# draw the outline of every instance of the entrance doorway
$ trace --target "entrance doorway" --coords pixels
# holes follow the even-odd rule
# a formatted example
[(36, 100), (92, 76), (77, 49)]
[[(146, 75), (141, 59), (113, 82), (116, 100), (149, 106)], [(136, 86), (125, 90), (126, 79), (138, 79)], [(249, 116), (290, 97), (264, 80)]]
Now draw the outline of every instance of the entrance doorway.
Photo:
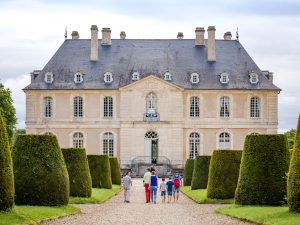
[(150, 164), (155, 164), (157, 163), (158, 153), (158, 136), (156, 132), (150, 131), (152, 132), (147, 132), (145, 135), (145, 144), (144, 153), (145, 163)]

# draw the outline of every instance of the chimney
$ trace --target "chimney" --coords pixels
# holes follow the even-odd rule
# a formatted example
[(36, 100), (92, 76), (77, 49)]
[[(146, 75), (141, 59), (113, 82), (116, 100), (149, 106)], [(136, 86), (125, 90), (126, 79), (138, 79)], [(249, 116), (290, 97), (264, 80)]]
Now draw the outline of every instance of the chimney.
[(104, 45), (111, 45), (111, 29), (109, 28), (102, 28), (102, 40), (101, 44)]
[(121, 31), (120, 34), (120, 39), (126, 39), (126, 35), (125, 31)]
[(80, 36), (79, 35), (78, 31), (72, 31), (72, 35), (71, 33), (72, 39), (79, 39)]
[(98, 30), (97, 25), (92, 25), (90, 29), (91, 31), (91, 49), (90, 60), (93, 61), (97, 61), (98, 59)]
[(183, 36), (183, 32), (178, 32), (177, 37), (177, 39), (183, 39), (184, 35)]
[(208, 41), (207, 45), (208, 51), (208, 61), (216, 61), (215, 44), (215, 32), (216, 30), (214, 26), (209, 26), (207, 30), (208, 32)]
[(224, 38), (224, 40), (231, 40), (232, 36), (231, 32), (229, 31), (223, 34), (225, 35), (223, 36)]
[(271, 72), (267, 70), (263, 70), (262, 72), (267, 79), (273, 83), (273, 72)]
[(35, 82), (34, 81), (41, 71), (42, 70), (35, 70), (29, 74), (31, 74), (31, 83)]
[(195, 45), (199, 46), (203, 46), (204, 44), (204, 36), (205, 32), (204, 27), (196, 27), (195, 34), (196, 36), (195, 41)]

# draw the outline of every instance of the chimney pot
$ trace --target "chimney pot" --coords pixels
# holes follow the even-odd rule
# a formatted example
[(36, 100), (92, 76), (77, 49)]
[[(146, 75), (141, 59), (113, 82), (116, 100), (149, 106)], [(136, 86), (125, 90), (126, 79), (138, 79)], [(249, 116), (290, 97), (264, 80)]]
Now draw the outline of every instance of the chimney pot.
[(97, 25), (92, 25), (90, 29), (91, 31), (91, 49), (90, 60), (95, 61), (99, 60), (98, 59), (98, 30)]
[(72, 39), (79, 39), (80, 36), (79, 35), (78, 31), (72, 31), (72, 35), (71, 33)]
[(121, 31), (120, 34), (120, 39), (126, 39), (126, 35), (125, 31)]
[(208, 40), (207, 44), (208, 50), (208, 61), (216, 61), (215, 43), (215, 30), (216, 32), (215, 26), (209, 26), (207, 30), (208, 32)]
[(104, 45), (111, 45), (111, 29), (109, 28), (102, 28), (102, 40), (101, 44)]
[(183, 32), (178, 32), (177, 37), (177, 39), (183, 39), (184, 35), (183, 36)]
[(204, 37), (205, 31), (204, 27), (196, 27), (195, 34), (196, 36), (195, 41), (195, 45), (202, 46), (204, 45)]
[(231, 32), (229, 31), (223, 34), (225, 35), (223, 36), (224, 38), (224, 40), (231, 40), (232, 36)]

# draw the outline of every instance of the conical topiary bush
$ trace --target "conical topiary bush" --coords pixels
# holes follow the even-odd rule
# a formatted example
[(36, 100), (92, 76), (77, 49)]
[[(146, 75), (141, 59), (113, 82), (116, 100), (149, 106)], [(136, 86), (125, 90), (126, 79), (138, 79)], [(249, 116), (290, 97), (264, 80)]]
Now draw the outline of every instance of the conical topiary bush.
[(191, 186), (192, 179), (194, 167), (194, 159), (187, 159), (185, 165), (183, 180), (183, 185), (186, 186)]
[(110, 157), (109, 159), (111, 171), (111, 176), (112, 184), (120, 185), (121, 183), (121, 172), (118, 160), (116, 157)]
[(90, 197), (92, 192), (92, 182), (88, 163), (85, 149), (83, 148), (63, 148), (62, 151), (66, 165), (68, 170), (70, 187), (70, 196), (79, 197)]
[(60, 147), (55, 135), (18, 135), (13, 149), (13, 161), (15, 184), (15, 202), (19, 205), (42, 205), (46, 206), (67, 205), (69, 198), (69, 179), (67, 170)]
[(208, 178), (209, 168), (211, 156), (197, 156), (195, 159), (194, 163), (194, 167), (191, 185), (191, 189), (193, 190), (200, 189), (206, 189), (207, 187)]
[(11, 153), (8, 136), (5, 124), (0, 110), (0, 211), (4, 211), (12, 209), (14, 205), (14, 184), (13, 169), (12, 162)]
[(291, 211), (296, 212), (300, 212), (300, 113), (298, 119), (298, 124), (295, 136), (294, 146), (292, 152), (292, 156), (291, 158), (289, 172), (287, 190), (287, 197), (290, 212)]

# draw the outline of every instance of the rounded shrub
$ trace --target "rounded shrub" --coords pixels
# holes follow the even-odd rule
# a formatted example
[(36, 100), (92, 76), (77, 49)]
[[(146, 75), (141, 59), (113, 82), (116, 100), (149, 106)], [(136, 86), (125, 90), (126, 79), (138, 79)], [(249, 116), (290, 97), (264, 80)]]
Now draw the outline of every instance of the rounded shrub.
[(287, 148), (287, 138), (285, 135), (277, 134), (252, 134), (247, 136), (244, 145), (244, 149), (241, 162), (240, 172), (235, 197), (235, 203), (243, 205), (280, 205), (284, 203), (286, 192), (286, 174), (288, 169), (287, 156), (288, 153)]
[(187, 159), (185, 165), (183, 180), (184, 187), (185, 186), (191, 186), (192, 179), (194, 167), (194, 159)]
[(110, 157), (109, 159), (111, 171), (111, 176), (112, 184), (121, 185), (121, 172), (118, 160), (116, 157)]
[(1, 110), (0, 113), (0, 211), (4, 211), (12, 209), (14, 204), (14, 184), (13, 169), (12, 162), (11, 153), (8, 136), (5, 123), (1, 113)]
[(92, 182), (88, 163), (85, 149), (83, 148), (63, 148), (62, 151), (67, 168), (69, 176), (70, 192), (70, 196), (79, 197), (90, 197), (92, 192)]
[(208, 180), (209, 167), (211, 156), (197, 156), (194, 161), (194, 167), (191, 185), (191, 189), (193, 190), (198, 189), (206, 189)]
[(46, 206), (67, 205), (69, 198), (69, 179), (67, 170), (60, 147), (59, 146), (56, 136), (52, 135), (18, 135), (13, 149), (13, 161), (15, 184), (15, 190), (16, 194), (15, 199), (16, 204), (21, 205), (42, 205)]
[(112, 187), (111, 175), (110, 164), (109, 160), (108, 155), (87, 155), (88, 159), (89, 165), (92, 181), (92, 186), (95, 188), (102, 188), (111, 189)]
[(300, 114), (298, 120), (297, 132), (296, 130), (294, 145), (291, 158), (289, 172), (288, 178), (287, 193), (287, 198), (288, 202), (289, 210), (295, 212), (300, 212)]
[(225, 199), (229, 199), (234, 197), (238, 179), (241, 160), (242, 155), (242, 151), (238, 150), (215, 150), (212, 156), (209, 169), (209, 173), (207, 189), (207, 198)]

